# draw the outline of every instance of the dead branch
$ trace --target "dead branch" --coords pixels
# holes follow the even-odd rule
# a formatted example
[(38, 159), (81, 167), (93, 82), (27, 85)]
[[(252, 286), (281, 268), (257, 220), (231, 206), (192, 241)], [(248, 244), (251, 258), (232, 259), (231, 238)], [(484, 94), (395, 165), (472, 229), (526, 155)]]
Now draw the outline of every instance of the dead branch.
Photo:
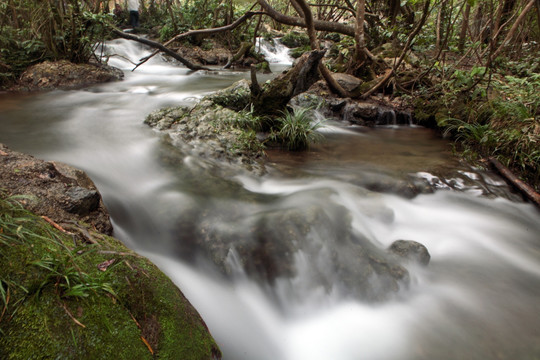
[(430, 1), (425, 0), (424, 5), (422, 17), (415, 28), (411, 33), (408, 38), (406, 43), (403, 48), (400, 57), (394, 64), (393, 68), (385, 74), (381, 80), (370, 89), (361, 96), (361, 98), (366, 98), (372, 95), (376, 91), (386, 84), (391, 77), (396, 74), (397, 69), (398, 69), (410, 48), (414, 39), (418, 34), (421, 30), (426, 20), (429, 13)]
[[(310, 41), (310, 45), (313, 50), (319, 51), (319, 45), (316, 36), (314, 22), (311, 10), (308, 4), (303, 0), (296, 0), (304, 15), (307, 29)], [(333, 77), (330, 71), (323, 63), (319, 63), (318, 68), (330, 89), (338, 94), (342, 97), (350, 97), (349, 92), (344, 89)]]
[(491, 157), (490, 156), (489, 161), (494, 168), (504, 177), (504, 179), (508, 182), (518, 190), (532, 202), (537, 206), (540, 207), (540, 194), (536, 192), (533, 188), (521, 180), (516, 176), (506, 167), (495, 158)]
[(189, 61), (181, 56), (179, 54), (160, 43), (144, 38), (131, 34), (126, 33), (118, 29), (114, 28), (113, 33), (122, 38), (139, 42), (143, 44), (147, 45), (167, 54), (180, 62), (190, 69), (195, 71), (200, 70), (211, 70), (208, 68), (204, 67), (200, 65), (194, 64)]
[[(162, 45), (167, 46), (173, 42), (183, 39), (190, 36), (202, 35), (206, 35), (206, 36), (221, 32), (230, 31), (234, 29), (244, 22), (248, 19), (255, 15), (262, 15), (266, 13), (260, 12), (249, 11), (232, 23), (228, 25), (220, 27), (214, 28), (194, 30), (189, 31), (175, 36)], [(135, 69), (146, 62), (151, 58), (156, 55), (160, 51), (154, 51), (153, 53), (141, 59), (139, 63), (136, 65)]]
[[(264, 0), (257, 0), (268, 16), (280, 23), (287, 25), (300, 27), (307, 28), (305, 20), (301, 18), (297, 17), (288, 16), (281, 13), (276, 10), (269, 4)], [(341, 23), (317, 20), (314, 20), (313, 23), (315, 30), (322, 31), (335, 32), (346, 35), (354, 36), (355, 32), (355, 28)]]
[(491, 59), (496, 59), (503, 49), (509, 44), (517, 30), (519, 26), (526, 17), (527, 14), (532, 8), (535, 4), (535, 0), (530, 0), (520, 14), (509, 31), (502, 43), (496, 51), (492, 54)]

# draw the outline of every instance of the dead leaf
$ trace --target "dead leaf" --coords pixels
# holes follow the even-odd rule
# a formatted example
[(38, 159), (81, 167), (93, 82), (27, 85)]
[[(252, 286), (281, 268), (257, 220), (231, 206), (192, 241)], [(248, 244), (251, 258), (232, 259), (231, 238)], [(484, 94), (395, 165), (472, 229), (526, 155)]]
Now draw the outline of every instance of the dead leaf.
[(97, 266), (100, 271), (106, 271), (108, 267), (114, 263), (115, 261), (115, 259), (113, 259), (105, 261)]

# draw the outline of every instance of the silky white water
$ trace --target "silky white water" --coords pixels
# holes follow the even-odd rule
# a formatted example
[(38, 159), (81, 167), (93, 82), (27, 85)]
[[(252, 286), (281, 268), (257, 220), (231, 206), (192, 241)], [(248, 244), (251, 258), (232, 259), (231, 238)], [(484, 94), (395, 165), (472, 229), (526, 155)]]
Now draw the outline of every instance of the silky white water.
[[(306, 153), (269, 152), (270, 170), (263, 178), (245, 172), (228, 178), (217, 176), (213, 164), (170, 147), (159, 134), (142, 124), (146, 114), (161, 107), (192, 103), (197, 99), (249, 75), (242, 72), (192, 72), (157, 57), (132, 73), (130, 63), (117, 56), (110, 59), (126, 71), (126, 80), (75, 91), (59, 91), (21, 96), (0, 95), (0, 141), (13, 149), (51, 160), (62, 161), (86, 170), (96, 183), (110, 211), (117, 237), (151, 259), (172, 278), (201, 314), (228, 360), (488, 359), (534, 359), (540, 356), (540, 211), (521, 200), (494, 174), (460, 166), (449, 154), (447, 144), (425, 129), (412, 127), (361, 129), (336, 123), (324, 130), (325, 141)], [(344, 229), (385, 250), (396, 239), (411, 239), (426, 245), (432, 257), (428, 267), (405, 263), (411, 282), (379, 303), (358, 298), (344, 287), (333, 263), (334, 254), (344, 251), (327, 240)], [(236, 246), (228, 249), (226, 263), (229, 273), (224, 275), (212, 262), (212, 255), (200, 249), (191, 249), (190, 237), (211, 232), (217, 238), (235, 236), (255, 242), (261, 234), (252, 234), (253, 225), (292, 209), (301, 214), (317, 209), (325, 221), (306, 224), (309, 241), (282, 257), (291, 260), (294, 276), (280, 276), (271, 283), (247, 270)], [(395, 182), (409, 177), (433, 182), (440, 190), (409, 199), (392, 193), (371, 191), (367, 183)], [(110, 48), (135, 62), (150, 51), (126, 41), (114, 41)], [(446, 177), (431, 171), (444, 166)]]

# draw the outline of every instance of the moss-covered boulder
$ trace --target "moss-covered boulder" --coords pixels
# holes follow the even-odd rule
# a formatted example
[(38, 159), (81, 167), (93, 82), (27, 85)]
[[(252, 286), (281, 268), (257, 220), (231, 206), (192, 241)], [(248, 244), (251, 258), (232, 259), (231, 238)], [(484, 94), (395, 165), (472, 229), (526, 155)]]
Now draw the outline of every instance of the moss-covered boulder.
[(46, 61), (30, 67), (21, 75), (19, 82), (14, 90), (48, 90), (60, 88), (65, 89), (72, 89), (94, 84), (120, 80), (124, 75), (121, 70), (109, 66), (98, 64), (75, 64), (65, 60), (62, 60), (54, 62)]
[[(10, 183), (2, 182), (3, 189), (0, 198), (0, 359), (7, 359), (156, 359), (219, 359), (221, 355), (203, 320), (177, 287), (149, 260), (134, 253), (117, 240), (96, 230), (96, 228), (82, 221), (79, 214), (56, 216), (36, 215), (25, 208), (31, 203), (49, 201), (30, 187), (25, 187), (25, 195), (12, 195), (17, 192), (7, 187)], [(26, 160), (22, 163), (36, 162), (33, 168), (47, 168), (46, 163), (11, 151), (2, 145), (0, 151), (0, 175), (12, 171), (11, 163), (20, 157)], [(43, 178), (42, 188), (59, 179)]]
[(246, 169), (259, 173), (265, 172), (262, 160), (264, 159), (263, 145), (257, 137), (257, 132), (261, 122), (252, 112), (246, 110), (238, 111), (247, 107), (250, 95), (248, 83), (244, 80), (234, 84), (229, 88), (212, 95), (202, 100), (193, 107), (176, 107), (158, 110), (147, 116), (144, 123), (168, 135), (167, 139), (176, 147), (186, 153), (220, 165), (237, 169)]
[(284, 36), (280, 39), (280, 42), (284, 45), (290, 48), (295, 48), (307, 45), (309, 45), (309, 39), (308, 35), (304, 32), (294, 31), (290, 31)]

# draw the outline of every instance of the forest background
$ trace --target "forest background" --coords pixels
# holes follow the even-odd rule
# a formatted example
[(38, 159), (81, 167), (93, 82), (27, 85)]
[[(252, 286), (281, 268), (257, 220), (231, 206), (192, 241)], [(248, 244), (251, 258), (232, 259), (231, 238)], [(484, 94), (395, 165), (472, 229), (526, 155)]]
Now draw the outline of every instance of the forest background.
[[(455, 149), (469, 161), (478, 164), (495, 157), (539, 191), (540, 183), (540, 0), (314, 0), (309, 3), (304, 0), (283, 1), (205, 0), (145, 0), (141, 2), (141, 31), (171, 48), (188, 47), (211, 48), (216, 41), (235, 53), (245, 42), (254, 42), (257, 36), (274, 37), (284, 35), (295, 56), (312, 49), (318, 49), (323, 41), (332, 42), (320, 71), (334, 91), (343, 97), (366, 98), (379, 94), (399, 99), (410, 106), (418, 123), (438, 129), (442, 135), (455, 139)], [(94, 50), (99, 43), (111, 38), (115, 27), (126, 25), (126, 19), (112, 16), (115, 1), (87, 0), (7, 0), (0, 3), (0, 87), (9, 88), (30, 65), (49, 60), (68, 60), (77, 64), (97, 61)], [(362, 79), (367, 85), (349, 93), (332, 82), (332, 72), (348, 73)], [(200, 32), (192, 36), (176, 36), (192, 30), (223, 28), (223, 31)]]

